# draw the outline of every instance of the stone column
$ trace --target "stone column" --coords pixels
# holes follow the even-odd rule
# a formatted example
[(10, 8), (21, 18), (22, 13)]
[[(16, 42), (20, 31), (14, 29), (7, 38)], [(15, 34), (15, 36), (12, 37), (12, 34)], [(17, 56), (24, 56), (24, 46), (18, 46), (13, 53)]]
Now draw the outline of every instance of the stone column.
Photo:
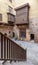
[(30, 30), (28, 29), (26, 29), (26, 41), (30, 41)]

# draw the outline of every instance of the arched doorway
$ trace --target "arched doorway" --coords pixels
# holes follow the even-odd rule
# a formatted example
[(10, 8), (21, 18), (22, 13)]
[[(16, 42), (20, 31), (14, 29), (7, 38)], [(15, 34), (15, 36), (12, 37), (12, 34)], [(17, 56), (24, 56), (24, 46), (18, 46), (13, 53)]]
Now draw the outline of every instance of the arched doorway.
[(13, 31), (13, 39), (15, 37), (15, 33)]
[(29, 35), (31, 36), (31, 40), (34, 40), (34, 34)]

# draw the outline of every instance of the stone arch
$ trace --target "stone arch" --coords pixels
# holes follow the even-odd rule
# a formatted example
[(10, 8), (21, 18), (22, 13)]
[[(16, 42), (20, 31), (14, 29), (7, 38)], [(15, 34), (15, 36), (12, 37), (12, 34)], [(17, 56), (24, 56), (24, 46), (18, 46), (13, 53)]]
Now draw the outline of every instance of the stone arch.
[(13, 37), (15, 37), (15, 33), (13, 31)]
[(17, 25), (14, 25), (13, 29), (13, 33), (15, 36), (15, 38), (19, 39), (19, 29)]

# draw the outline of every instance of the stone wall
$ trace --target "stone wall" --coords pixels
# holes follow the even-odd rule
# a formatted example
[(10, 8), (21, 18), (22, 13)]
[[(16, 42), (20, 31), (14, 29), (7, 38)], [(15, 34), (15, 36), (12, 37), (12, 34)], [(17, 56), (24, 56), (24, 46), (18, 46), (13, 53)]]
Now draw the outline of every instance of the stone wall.
[(14, 26), (6, 26), (2, 25), (1, 27), (0, 25), (0, 33), (1, 31), (4, 35), (6, 32), (7, 36), (12, 37), (13, 27)]
[(35, 36), (34, 39), (35, 42), (38, 43), (38, 34), (33, 35)]
[(19, 40), (30, 41), (30, 30), (29, 29), (25, 29), (26, 31), (25, 35), (26, 33), (26, 37), (22, 38), (21, 36), (20, 38), (20, 29), (18, 28), (19, 27), (15, 25), (13, 28), (13, 32), (15, 33), (15, 37)]
[(26, 40), (29, 41), (30, 41), (30, 30), (28, 29), (26, 29)]

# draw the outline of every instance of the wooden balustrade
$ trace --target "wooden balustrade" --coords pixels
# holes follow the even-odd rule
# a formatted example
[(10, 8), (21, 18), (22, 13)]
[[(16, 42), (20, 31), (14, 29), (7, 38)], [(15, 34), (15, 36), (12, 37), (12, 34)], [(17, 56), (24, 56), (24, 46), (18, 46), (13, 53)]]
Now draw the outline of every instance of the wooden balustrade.
[(18, 61), (22, 61), (26, 60), (26, 49), (24, 50), (23, 48), (16, 44), (16, 43), (6, 36), (4, 34), (0, 33), (1, 37), (1, 41), (0, 42), (1, 46), (0, 47), (1, 51), (1, 55), (0, 60), (11, 60), (9, 61), (13, 60), (11, 61), (17, 60)]

